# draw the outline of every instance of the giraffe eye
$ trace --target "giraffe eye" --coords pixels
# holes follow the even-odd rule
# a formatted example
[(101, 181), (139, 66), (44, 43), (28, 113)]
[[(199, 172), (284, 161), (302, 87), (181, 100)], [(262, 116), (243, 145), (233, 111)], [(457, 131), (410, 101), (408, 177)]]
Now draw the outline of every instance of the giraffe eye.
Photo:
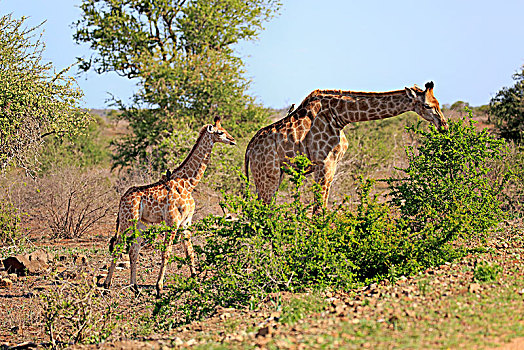
[(224, 134), (225, 133), (221, 131), (217, 131), (217, 134), (220, 136)]
[(427, 109), (431, 109), (432, 107), (430, 105), (426, 104), (424, 104), (424, 108)]

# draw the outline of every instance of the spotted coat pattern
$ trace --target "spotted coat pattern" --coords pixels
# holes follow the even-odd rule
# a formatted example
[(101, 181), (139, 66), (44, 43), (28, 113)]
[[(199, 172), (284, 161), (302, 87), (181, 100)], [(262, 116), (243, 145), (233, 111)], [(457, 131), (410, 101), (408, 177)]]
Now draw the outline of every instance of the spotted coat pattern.
[(276, 192), (282, 180), (282, 166), (298, 154), (305, 154), (314, 163), (309, 171), (314, 173), (315, 180), (321, 187), (324, 206), (327, 201), (337, 165), (348, 148), (348, 142), (342, 129), (350, 123), (388, 118), (393, 117), (408, 111), (413, 111), (432, 123), (439, 129), (447, 129), (447, 125), (438, 103), (433, 94), (434, 82), (428, 82), (425, 91), (416, 86), (395, 91), (385, 92), (360, 92), (337, 90), (315, 90), (306, 97), (297, 108), (282, 119), (259, 130), (248, 144), (245, 155), (245, 172), (248, 177), (250, 163), (253, 179), (259, 198), (268, 204)]
[[(149, 225), (163, 222), (167, 225), (173, 227), (174, 231), (164, 236), (165, 248), (161, 254), (162, 261), (156, 287), (159, 294), (163, 288), (163, 281), (168, 259), (172, 251), (173, 242), (179, 227), (183, 229), (190, 225), (195, 208), (195, 202), (192, 196), (192, 192), (201, 179), (208, 165), (214, 143), (220, 142), (232, 145), (236, 144), (234, 138), (221, 126), (219, 118), (215, 118), (215, 125), (205, 125), (201, 130), (194, 146), (187, 157), (176, 170), (164, 177), (159, 181), (149, 185), (130, 187), (121, 198), (119, 208), (116, 233), (110, 246), (112, 252), (114, 243), (119, 241), (121, 234), (136, 222), (138, 230), (143, 230)], [(137, 289), (136, 274), (138, 255), (144, 240), (140, 238), (129, 248), (130, 270), (130, 284)], [(184, 229), (184, 238), (183, 243), (186, 255), (191, 260), (190, 271), (194, 275), (195, 259), (189, 231)], [(113, 259), (103, 286), (109, 288), (116, 264), (116, 253), (113, 252)]]

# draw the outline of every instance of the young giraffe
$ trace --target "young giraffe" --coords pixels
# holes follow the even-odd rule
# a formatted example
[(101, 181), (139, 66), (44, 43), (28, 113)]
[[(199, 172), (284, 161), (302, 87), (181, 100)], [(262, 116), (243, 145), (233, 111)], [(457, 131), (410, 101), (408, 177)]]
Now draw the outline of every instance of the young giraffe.
[(424, 91), (416, 86), (395, 91), (385, 92), (359, 92), (336, 90), (316, 90), (309, 94), (295, 110), (280, 120), (259, 130), (248, 144), (245, 155), (245, 172), (248, 177), (249, 163), (253, 166), (251, 170), (259, 198), (268, 204), (276, 192), (282, 180), (283, 173), (281, 168), (289, 159), (301, 154), (306, 155), (313, 163), (310, 172), (314, 172), (315, 181), (321, 186), (323, 203), (326, 205), (337, 164), (342, 158), (348, 147), (348, 142), (342, 130), (348, 123), (389, 118), (412, 110), (440, 129), (447, 129), (447, 124), (436, 99), (433, 94), (434, 82), (427, 82)]
[[(216, 117), (214, 125), (206, 125), (201, 129), (197, 140), (186, 159), (172, 173), (168, 172), (169, 177), (164, 175), (160, 181), (147, 185), (129, 188), (121, 198), (117, 220), (116, 234), (111, 240), (109, 249), (114, 255), (106, 278), (104, 282), (104, 287), (109, 288), (116, 263), (116, 257), (114, 251), (114, 245), (119, 240), (121, 233), (126, 231), (136, 220), (138, 229), (145, 229), (147, 225), (164, 222), (175, 230), (165, 235), (165, 248), (161, 254), (162, 261), (156, 287), (158, 294), (163, 290), (163, 281), (167, 263), (172, 250), (173, 240), (176, 232), (179, 227), (185, 228), (190, 225), (195, 208), (195, 202), (191, 193), (202, 178), (210, 159), (211, 153), (214, 143), (218, 142), (235, 145), (237, 141), (220, 125), (220, 118)], [(130, 267), (131, 272), (130, 283), (137, 291), (136, 272), (138, 255), (144, 239), (139, 238), (137, 242), (132, 244), (129, 251)], [(193, 276), (195, 262), (194, 253), (188, 230), (184, 230), (184, 247), (186, 255), (190, 257), (190, 271)]]

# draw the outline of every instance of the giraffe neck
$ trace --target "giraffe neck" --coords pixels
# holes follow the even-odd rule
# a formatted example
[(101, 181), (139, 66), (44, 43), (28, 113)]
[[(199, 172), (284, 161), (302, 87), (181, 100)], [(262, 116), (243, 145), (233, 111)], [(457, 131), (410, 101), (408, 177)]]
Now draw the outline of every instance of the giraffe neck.
[(342, 128), (348, 124), (354, 122), (375, 120), (388, 118), (396, 116), (413, 109), (412, 103), (403, 90), (379, 93), (355, 92), (350, 91), (330, 90), (326, 90), (321, 92), (320, 98), (323, 106), (327, 107), (336, 124)]
[(185, 187), (190, 192), (195, 188), (202, 178), (209, 162), (214, 143), (209, 135), (203, 127), (195, 144), (187, 157), (173, 172), (170, 179), (175, 179), (188, 180), (186, 181), (181, 181), (181, 185)]

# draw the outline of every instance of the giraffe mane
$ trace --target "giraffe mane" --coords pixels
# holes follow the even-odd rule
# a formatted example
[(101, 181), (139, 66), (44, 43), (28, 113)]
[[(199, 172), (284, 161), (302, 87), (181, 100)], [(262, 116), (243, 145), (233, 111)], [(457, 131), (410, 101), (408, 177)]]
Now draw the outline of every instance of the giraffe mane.
[[(182, 163), (177, 166), (172, 172), (171, 174), (171, 178), (173, 178), (174, 174), (176, 173), (185, 166), (191, 157), (191, 156), (194, 152), (201, 141), (203, 136), (205, 133), (207, 129), (210, 124), (206, 124), (208, 125), (205, 125), (200, 129), (199, 134), (195, 143), (190, 151)], [(171, 179), (166, 179), (169, 180)]]
[[(395, 90), (383, 92), (376, 92), (354, 91), (349, 90), (329, 89), (316, 89), (306, 96), (299, 105), (290, 115), (296, 114), (299, 109), (307, 105), (312, 100), (320, 97), (325, 95), (340, 96), (370, 96), (384, 96), (404, 94), (406, 90)], [(411, 88), (419, 92), (424, 91), (415, 85)]]

